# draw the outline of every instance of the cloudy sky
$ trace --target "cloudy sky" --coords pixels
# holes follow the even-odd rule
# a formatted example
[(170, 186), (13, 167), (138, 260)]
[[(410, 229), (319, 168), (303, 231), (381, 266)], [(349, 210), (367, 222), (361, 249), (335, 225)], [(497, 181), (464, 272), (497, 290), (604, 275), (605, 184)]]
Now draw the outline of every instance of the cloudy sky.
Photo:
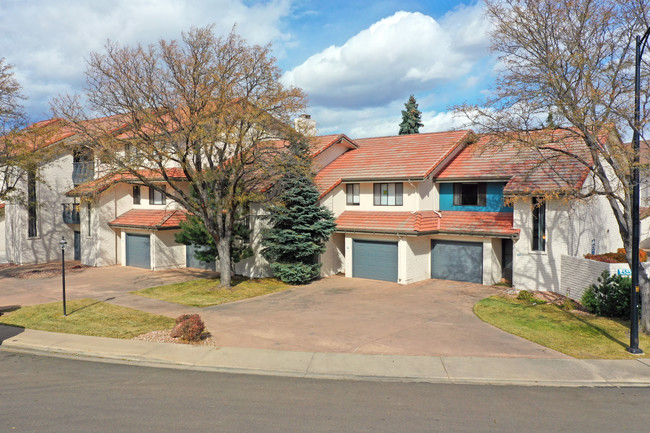
[(122, 44), (151, 43), (161, 39), (178, 39), (181, 32), (195, 26), (214, 24), (217, 33), (227, 34), (235, 23), (238, 31), (249, 43), (262, 44), (271, 43), (285, 82), (303, 88), (309, 97), (309, 112), (318, 124), (319, 134), (343, 132), (354, 138), (397, 134), (404, 102), (413, 93), (423, 114), (424, 132), (445, 130), (460, 125), (461, 121), (453, 117), (450, 107), (465, 102), (478, 102), (488, 89), (494, 77), (495, 58), (487, 49), (488, 24), (484, 18), (481, 4), (475, 0), (328, 0), (268, 0), (0, 0), (0, 56), (15, 66), (15, 72), (28, 99), (26, 107), (33, 121), (49, 117), (49, 99), (61, 93), (79, 93), (83, 86), (86, 61), (90, 52), (101, 50), (108, 39)]

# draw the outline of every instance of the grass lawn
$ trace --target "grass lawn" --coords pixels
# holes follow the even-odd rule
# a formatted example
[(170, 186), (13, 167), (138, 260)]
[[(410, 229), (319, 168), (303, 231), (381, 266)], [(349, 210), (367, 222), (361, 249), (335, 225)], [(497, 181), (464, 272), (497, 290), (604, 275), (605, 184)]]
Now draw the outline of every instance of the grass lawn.
[[(551, 304), (541, 304), (533, 305), (527, 302), (500, 296), (495, 296), (481, 300), (474, 307), (474, 312), (482, 320), (505, 331), (576, 358), (593, 359), (621, 359), (638, 358), (638, 355), (630, 355), (625, 349), (629, 344), (629, 325), (625, 322), (574, 311), (570, 312)], [(639, 346), (644, 352), (643, 358), (650, 355), (650, 336), (640, 334)]]
[(272, 293), (285, 290), (292, 287), (278, 280), (270, 278), (256, 279), (232, 278), (232, 289), (218, 289), (219, 279), (198, 279), (186, 282), (155, 287), (136, 291), (130, 293), (152, 298), (189, 306), (200, 307), (212, 306)]
[(171, 329), (175, 323), (174, 319), (90, 299), (66, 301), (67, 316), (63, 316), (62, 309), (62, 302), (57, 302), (23, 307), (15, 311), (0, 316), (0, 323), (24, 328), (54, 332), (128, 339), (147, 332), (164, 329)]

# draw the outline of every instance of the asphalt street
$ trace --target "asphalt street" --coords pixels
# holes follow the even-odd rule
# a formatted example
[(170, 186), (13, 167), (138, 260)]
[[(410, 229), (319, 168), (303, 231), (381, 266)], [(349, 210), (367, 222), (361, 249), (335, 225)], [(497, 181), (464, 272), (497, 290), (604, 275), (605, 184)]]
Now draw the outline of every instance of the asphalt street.
[(0, 431), (23, 432), (176, 432), (180, 431), (241, 432), (366, 432), (549, 432), (647, 432), (650, 424), (650, 388), (569, 388), (369, 382), (361, 381), (323, 380), (226, 374), (114, 364), (20, 354), (0, 350)]

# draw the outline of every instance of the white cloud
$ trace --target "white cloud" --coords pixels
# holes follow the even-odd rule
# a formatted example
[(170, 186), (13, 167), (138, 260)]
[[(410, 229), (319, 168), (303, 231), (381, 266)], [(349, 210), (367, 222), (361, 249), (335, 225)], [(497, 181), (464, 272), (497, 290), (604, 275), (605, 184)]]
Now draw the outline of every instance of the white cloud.
[(381, 20), (354, 36), (341, 46), (332, 46), (306, 60), (303, 64), (286, 73), (284, 77), (285, 82), (303, 88), (308, 94), (313, 105), (354, 108), (382, 105), (408, 94), (429, 90), (455, 80), (470, 72), (473, 65), (486, 55), (488, 23), (480, 5), (458, 7), (438, 21), (426, 15), (401, 11)]
[(42, 117), (48, 111), (47, 100), (61, 91), (79, 91), (84, 80), (85, 60), (91, 51), (101, 51), (106, 41), (110, 39), (121, 44), (154, 43), (161, 38), (168, 39), (179, 39), (181, 31), (186, 31), (192, 26), (215, 24), (215, 33), (227, 34), (236, 22), (238, 32), (251, 44), (265, 44), (272, 40), (283, 40), (286, 36), (280, 31), (279, 20), (290, 13), (291, 0), (273, 0), (248, 6), (245, 0), (37, 0), (27, 2), (12, 0), (1, 0), (0, 5), (0, 52), (15, 68), (16, 75), (28, 97), (27, 107), (34, 116)]
[[(394, 102), (381, 107), (370, 107), (358, 109), (348, 109), (317, 107), (313, 107), (312, 113), (313, 117), (317, 122), (319, 134), (344, 133), (352, 138), (360, 138), (397, 135), (399, 131), (399, 125), (401, 118), (402, 103)], [(424, 125), (419, 132), (431, 132), (446, 131), (462, 127), (466, 121), (456, 116), (450, 111), (443, 112), (429, 111), (422, 111), (422, 121)]]

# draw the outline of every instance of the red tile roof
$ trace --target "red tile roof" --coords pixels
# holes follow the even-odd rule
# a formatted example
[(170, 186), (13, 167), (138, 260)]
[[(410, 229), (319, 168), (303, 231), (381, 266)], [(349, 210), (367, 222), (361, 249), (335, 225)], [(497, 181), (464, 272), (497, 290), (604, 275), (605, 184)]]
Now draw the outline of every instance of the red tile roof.
[(374, 180), (423, 179), (433, 172), (452, 152), (467, 142), (473, 134), (470, 130), (432, 133), (404, 135), (383, 137), (359, 139), (353, 141), (359, 147), (342, 155), (320, 171), (315, 179), (318, 188), (321, 193), (321, 197), (343, 181)]
[(376, 211), (345, 211), (336, 219), (337, 231), (344, 231), (374, 233), (409, 234), (465, 234), (489, 236), (505, 236), (509, 237), (519, 233), (519, 229), (513, 228), (513, 212), (482, 212), (448, 211), (437, 212), (433, 211), (402, 212)]
[(350, 149), (354, 149), (358, 147), (353, 140), (352, 140), (344, 134), (334, 134), (330, 135), (326, 135), (313, 137), (308, 138), (312, 149), (312, 157), (315, 157), (330, 147), (340, 142), (346, 144)]
[[(532, 147), (523, 147), (513, 142), (497, 141), (490, 135), (482, 135), (477, 142), (466, 147), (436, 176), (438, 180), (489, 180), (502, 179), (508, 181), (503, 192), (507, 194), (520, 194), (538, 191), (554, 191), (559, 192), (582, 187), (590, 169), (573, 158), (552, 150), (542, 150)], [(590, 162), (591, 157), (584, 143), (568, 130), (555, 130), (553, 131), (537, 131), (537, 141), (543, 144), (570, 151)]]
[[(140, 183), (139, 178), (131, 172), (122, 172), (120, 173), (110, 173), (100, 178), (89, 181), (79, 185), (66, 193), (66, 196), (73, 197), (82, 197), (93, 196), (101, 193), (110, 187), (120, 182), (131, 183)], [(139, 173), (148, 180), (153, 181), (164, 181), (164, 178), (159, 170), (140, 170)], [(168, 177), (173, 179), (180, 180), (185, 179), (185, 175), (182, 169), (178, 168), (168, 168), (166, 171)]]
[(179, 223), (186, 220), (187, 216), (187, 211), (182, 209), (172, 210), (145, 210), (135, 209), (126, 212), (114, 220), (108, 223), (109, 226), (119, 228), (129, 228), (152, 229), (161, 230), (172, 229), (176, 229), (180, 227)]

